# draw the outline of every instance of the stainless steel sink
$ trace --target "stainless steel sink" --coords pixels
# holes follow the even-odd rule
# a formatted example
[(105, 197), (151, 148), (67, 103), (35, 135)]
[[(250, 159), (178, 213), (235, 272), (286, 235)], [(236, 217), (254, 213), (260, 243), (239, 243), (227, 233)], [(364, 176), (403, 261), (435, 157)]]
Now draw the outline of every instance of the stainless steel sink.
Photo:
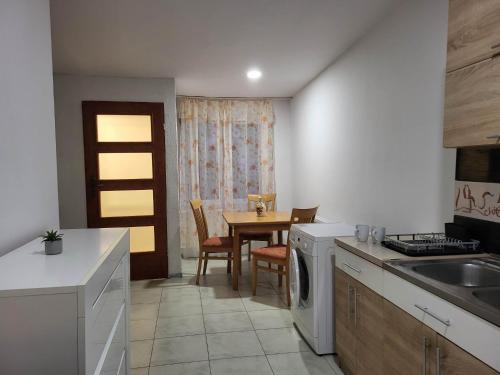
[(454, 259), (398, 260), (384, 262), (384, 268), (401, 277), (481, 317), (500, 327), (500, 257), (487, 256), (483, 257)]
[(500, 286), (500, 268), (479, 260), (452, 260), (454, 261), (436, 262), (431, 261), (426, 263), (422, 262), (418, 262), (411, 267), (413, 271), (424, 276), (444, 283), (466, 287), (479, 287)]
[(487, 304), (495, 308), (500, 310), (500, 288), (490, 288), (492, 289), (486, 288), (488, 289), (484, 289), (474, 290), (472, 293), (475, 297)]

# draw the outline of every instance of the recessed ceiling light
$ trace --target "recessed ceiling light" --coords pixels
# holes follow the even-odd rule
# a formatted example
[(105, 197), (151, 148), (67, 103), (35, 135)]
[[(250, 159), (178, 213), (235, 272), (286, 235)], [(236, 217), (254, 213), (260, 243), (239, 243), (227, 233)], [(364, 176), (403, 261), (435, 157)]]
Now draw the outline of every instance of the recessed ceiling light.
[(251, 69), (247, 71), (247, 78), (254, 81), (260, 79), (262, 75), (262, 73), (260, 70), (256, 69)]

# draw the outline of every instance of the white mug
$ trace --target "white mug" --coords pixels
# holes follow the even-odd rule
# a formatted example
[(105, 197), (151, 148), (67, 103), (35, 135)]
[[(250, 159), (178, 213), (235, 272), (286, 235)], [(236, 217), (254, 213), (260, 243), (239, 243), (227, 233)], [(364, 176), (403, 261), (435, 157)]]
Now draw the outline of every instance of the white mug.
[(368, 225), (357, 224), (355, 227), (355, 236), (357, 240), (361, 242), (365, 242), (368, 240), (369, 234), (369, 229), (370, 229)]
[(373, 227), (371, 235), (374, 244), (376, 243), (380, 243), (384, 240), (386, 231), (386, 228), (384, 227)]

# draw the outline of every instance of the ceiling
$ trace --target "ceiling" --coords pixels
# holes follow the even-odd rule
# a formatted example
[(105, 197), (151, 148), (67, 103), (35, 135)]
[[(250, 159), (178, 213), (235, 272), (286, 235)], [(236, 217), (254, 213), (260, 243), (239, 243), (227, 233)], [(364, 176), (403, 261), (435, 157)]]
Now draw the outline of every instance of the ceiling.
[[(51, 0), (52, 35), (54, 72), (62, 73), (138, 77), (175, 77), (178, 94), (206, 96), (256, 96), (274, 97), (292, 96), (380, 19), (398, 0)], [(263, 77), (257, 82), (248, 82), (245, 73), (250, 66), (262, 69)]]

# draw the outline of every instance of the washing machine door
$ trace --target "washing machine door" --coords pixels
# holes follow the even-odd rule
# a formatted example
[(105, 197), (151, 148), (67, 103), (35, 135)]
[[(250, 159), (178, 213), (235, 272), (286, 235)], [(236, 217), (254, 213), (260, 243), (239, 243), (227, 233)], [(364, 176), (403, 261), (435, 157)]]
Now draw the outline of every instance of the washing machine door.
[(291, 292), (292, 305), (297, 308), (306, 306), (309, 299), (310, 286), (309, 283), (309, 274), (307, 266), (304, 257), (304, 255), (301, 250), (297, 248), (293, 248), (292, 251), (291, 263), (291, 267), (292, 273), (290, 282)]

